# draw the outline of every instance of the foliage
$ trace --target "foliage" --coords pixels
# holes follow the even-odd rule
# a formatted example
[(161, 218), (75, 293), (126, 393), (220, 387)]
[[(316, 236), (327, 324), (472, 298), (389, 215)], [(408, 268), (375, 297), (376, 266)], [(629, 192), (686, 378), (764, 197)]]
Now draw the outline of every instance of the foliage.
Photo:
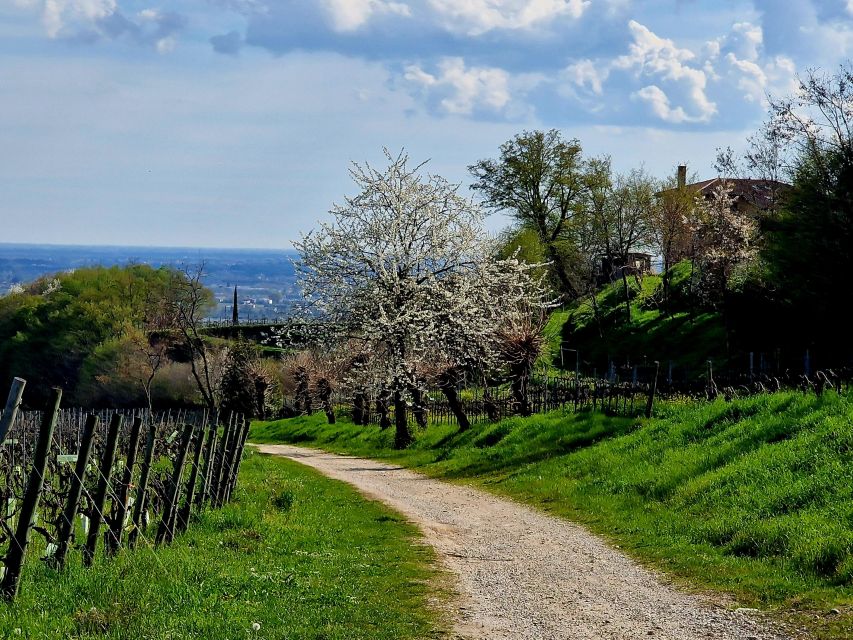
[[(298, 442), (334, 451), (390, 460), (438, 477), (468, 481), (581, 522), (618, 542), (622, 548), (698, 585), (732, 592), (746, 606), (772, 607), (798, 617), (822, 638), (845, 638), (853, 614), (853, 400), (829, 392), (820, 397), (792, 392), (756, 396), (728, 403), (660, 404), (652, 420), (604, 416), (600, 413), (566, 414), (559, 412), (475, 426), (461, 434), (446, 426), (430, 426), (406, 452), (392, 450), (388, 437), (376, 428), (345, 425), (326, 427), (316, 418), (256, 424), (251, 433), (252, 440)], [(823, 617), (832, 606), (847, 614)]]
[(237, 341), (229, 346), (224, 358), (222, 378), (219, 388), (219, 406), (222, 416), (239, 415), (250, 417), (258, 416), (257, 393), (253, 371), (255, 356), (251, 345), (243, 341)]
[(790, 96), (771, 99), (768, 122), (754, 138), (747, 155), (747, 165), (765, 175), (786, 174), (792, 178), (793, 188), (785, 194), (779, 211), (764, 221), (765, 242), (761, 249), (761, 277), (746, 286), (752, 299), (742, 301), (753, 311), (740, 314), (753, 324), (762, 325), (778, 344), (796, 342), (799, 349), (819, 347), (835, 364), (853, 356), (853, 340), (847, 324), (849, 302), (853, 292), (848, 274), (853, 252), (853, 70), (848, 65), (831, 74), (813, 70), (801, 77), (796, 91)]
[[(135, 327), (143, 325), (150, 310), (150, 300), (164, 297), (176, 274), (166, 268), (154, 269), (146, 265), (130, 265), (122, 267), (91, 267), (40, 279), (19, 291), (0, 298), (0, 380), (9, 380), (13, 375), (39, 381), (38, 389), (46, 390), (53, 386), (63, 387), (69, 399), (73, 401), (84, 362), (106, 343), (121, 339), (131, 333)], [(41, 401), (32, 395), (38, 391), (33, 384), (27, 391), (30, 402)]]
[(610, 164), (590, 162), (583, 157), (581, 143), (576, 139), (564, 140), (558, 130), (545, 131), (522, 132), (501, 146), (499, 159), (483, 159), (468, 168), (476, 182), (471, 187), (483, 195), (486, 204), (494, 210), (505, 211), (514, 217), (522, 227), (534, 230), (545, 250), (560, 291), (570, 299), (577, 298), (581, 287), (571, 266), (572, 262), (577, 262), (577, 244), (572, 233), (573, 222), (584, 212), (592, 187), (608, 178)]
[(481, 227), (485, 213), (440, 176), (421, 175), (421, 166), (410, 168), (405, 153), (395, 157), (385, 151), (389, 166), (385, 170), (354, 164), (350, 173), (361, 192), (331, 209), (334, 221), (294, 243), (301, 256), (296, 268), (310, 312), (319, 316), (333, 332), (333, 342), (361, 341), (361, 352), (368, 353), (377, 392), (392, 394), (395, 407), (397, 445), (407, 446), (412, 436), (407, 420), (406, 398), (418, 385), (418, 366), (444, 357), (451, 366), (489, 365), (495, 328), (506, 317), (545, 305), (545, 290), (531, 273), (534, 267), (514, 259), (494, 259), (494, 247)]
[[(203, 512), (188, 531), (154, 553), (146, 545), (110, 560), (99, 558), (89, 570), (71, 561), (62, 576), (36, 560), (25, 567), (26, 586), (13, 606), (0, 607), (0, 637), (54, 639), (64, 638), (160, 640), (164, 638), (285, 638), (373, 639), (422, 638), (443, 631), (445, 624), (440, 608), (443, 592), (432, 564), (432, 552), (418, 540), (416, 530), (376, 502), (364, 499), (353, 489), (286, 460), (250, 454), (242, 465), (235, 501), (220, 510)], [(257, 633), (251, 629), (254, 622), (261, 626)]]

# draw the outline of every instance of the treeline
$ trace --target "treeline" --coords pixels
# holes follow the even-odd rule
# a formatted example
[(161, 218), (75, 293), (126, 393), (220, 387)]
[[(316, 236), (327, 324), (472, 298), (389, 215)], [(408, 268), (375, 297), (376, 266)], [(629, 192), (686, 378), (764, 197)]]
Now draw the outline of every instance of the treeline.
[[(585, 157), (580, 141), (565, 139), (558, 131), (523, 132), (502, 146), (498, 158), (482, 160), (470, 167), (476, 189), (490, 208), (510, 213), (516, 224), (504, 234), (504, 255), (517, 254), (530, 262), (548, 262), (549, 279), (569, 309), (592, 314), (600, 326), (599, 337), (607, 340), (606, 325), (616, 318), (602, 318), (597, 294), (606, 284), (621, 284), (624, 315), (617, 320), (623, 330), (634, 322), (631, 301), (642, 292), (641, 274), (647, 257), (658, 263), (663, 276), (654, 296), (644, 296), (645, 309), (668, 316), (686, 313), (693, 319), (705, 313), (718, 314), (725, 330), (724, 352), (706, 354), (715, 357), (735, 357), (738, 352), (787, 350), (801, 355), (806, 348), (821, 353), (827, 365), (844, 363), (853, 353), (846, 309), (853, 290), (848, 272), (853, 244), (853, 71), (844, 66), (832, 75), (813, 70), (802, 77), (796, 95), (770, 100), (768, 118), (760, 130), (750, 137), (743, 158), (729, 150), (717, 150), (717, 175), (698, 183), (680, 167), (679, 174), (660, 181), (640, 169), (619, 175), (612, 170), (610, 158)], [(675, 292), (671, 284), (675, 273), (684, 273), (686, 263), (690, 280)], [(572, 328), (568, 326), (563, 337), (572, 342)], [(619, 344), (611, 344), (609, 350), (618, 353)]]

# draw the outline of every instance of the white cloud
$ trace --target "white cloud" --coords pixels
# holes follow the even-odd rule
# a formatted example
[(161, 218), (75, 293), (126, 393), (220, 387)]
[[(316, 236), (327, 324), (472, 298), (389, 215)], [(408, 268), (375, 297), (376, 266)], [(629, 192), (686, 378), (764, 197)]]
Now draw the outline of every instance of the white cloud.
[(461, 31), (471, 35), (480, 35), (496, 29), (528, 29), (561, 17), (579, 19), (590, 5), (591, 0), (428, 0), (431, 7), (437, 12), (447, 28), (453, 31)]
[(763, 44), (763, 32), (761, 27), (747, 22), (733, 24), (732, 30), (725, 39), (722, 46), (723, 49), (733, 54), (739, 58), (754, 61), (759, 58)]
[(332, 20), (333, 28), (340, 32), (348, 32), (357, 30), (369, 21), (374, 15), (383, 14), (393, 14), (407, 17), (411, 15), (411, 8), (404, 3), (381, 0), (323, 0), (322, 2)]
[(413, 64), (405, 68), (404, 79), (436, 97), (441, 110), (446, 113), (457, 115), (470, 115), (476, 110), (484, 110), (498, 112), (505, 110), (511, 102), (510, 74), (500, 68), (486, 67), (467, 67), (462, 57), (444, 58), (438, 65), (436, 73), (428, 73), (419, 66)]
[(598, 97), (603, 94), (603, 84), (609, 75), (610, 71), (609, 67), (588, 59), (585, 59), (570, 65), (561, 73), (562, 77), (570, 83), (576, 86), (589, 91)]
[(82, 22), (91, 23), (115, 13), (117, 6), (115, 0), (45, 0), (41, 2), (35, 0), (28, 2), (18, 2), (24, 6), (40, 8), (42, 15), (42, 22), (49, 37), (53, 38), (57, 37), (69, 22), (75, 23)]
[(767, 93), (787, 94), (795, 88), (796, 65), (791, 58), (779, 55), (769, 59), (765, 56), (763, 32), (762, 27), (747, 22), (735, 23), (729, 34), (706, 45), (707, 50), (712, 43), (716, 45), (716, 54), (725, 53), (722, 60), (718, 60), (719, 78), (738, 88), (747, 102), (765, 105)]
[[(678, 47), (672, 40), (660, 37), (638, 22), (631, 20), (628, 25), (632, 40), (627, 53), (609, 61), (603, 60), (596, 61), (584, 60), (569, 65), (562, 75), (577, 86), (588, 89), (597, 95), (602, 95), (604, 82), (616, 71), (622, 71), (632, 74), (635, 79), (646, 82), (653, 81), (632, 94), (633, 98), (648, 103), (657, 117), (669, 123), (694, 122), (708, 122), (717, 112), (717, 106), (707, 95), (708, 74), (714, 70), (697, 67), (697, 56), (691, 50)], [(677, 95), (684, 104), (673, 107), (671, 95)], [(669, 94), (660, 87), (662, 83), (666, 85)]]
[(644, 102), (649, 105), (655, 116), (666, 122), (677, 124), (688, 122), (695, 122), (701, 120), (694, 117), (689, 117), (682, 107), (672, 107), (669, 98), (662, 89), (654, 85), (649, 85), (633, 93), (630, 98)]

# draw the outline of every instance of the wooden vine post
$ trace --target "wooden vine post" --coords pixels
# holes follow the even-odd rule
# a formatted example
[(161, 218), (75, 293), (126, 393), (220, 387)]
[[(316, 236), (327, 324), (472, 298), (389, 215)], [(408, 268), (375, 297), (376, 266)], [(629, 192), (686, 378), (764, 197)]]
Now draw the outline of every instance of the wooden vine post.
[(228, 498), (229, 489), (232, 479), (235, 463), (235, 459), (238, 441), (241, 436), (243, 427), (242, 421), (240, 417), (235, 417), (229, 446), (228, 446), (224, 473), (218, 493), (218, 505), (221, 506), (227, 502)]
[(120, 548), (127, 515), (130, 492), (141, 434), (142, 418), (138, 415), (133, 421), (131, 429), (128, 452), (121, 482), (118, 487), (116, 499), (113, 504), (113, 510), (109, 529), (106, 541), (105, 548), (107, 555), (114, 555)]
[(74, 525), (78, 512), (86, 471), (89, 462), (95, 432), (99, 423), (98, 417), (91, 413), (87, 418), (84, 428), (69, 492), (60, 525), (57, 540), (57, 550), (53, 558), (53, 565), (59, 569), (63, 568), (71, 542), (74, 536)]
[(215, 462), (215, 466), (213, 472), (213, 481), (210, 488), (210, 502), (213, 507), (217, 507), (221, 505), (219, 500), (220, 494), (220, 488), (222, 481), (227, 455), (227, 449), (232, 429), (232, 421), (230, 418), (228, 422), (225, 426)]
[(216, 422), (212, 422), (209, 427), (206, 446), (204, 467), (201, 481), (201, 485), (196, 498), (196, 506), (200, 508), (203, 506), (208, 497), (212, 479), (211, 477), (214, 464), (218, 433), (217, 432), (218, 426)]
[(132, 548), (135, 547), (140, 531), (143, 526), (142, 520), (147, 506), (147, 493), (151, 467), (155, 448), (156, 434), (156, 424), (153, 419), (149, 416), (151, 422), (148, 430), (142, 466), (140, 472), (140, 476), (135, 498), (134, 510), (132, 517), (132, 528), (128, 536), (128, 546)]
[(196, 439), (196, 443), (191, 471), (185, 492), (186, 495), (184, 505), (178, 510), (176, 526), (178, 532), (185, 532), (188, 527), (192, 510), (195, 493), (195, 489), (199, 474), (205, 438), (203, 430), (199, 429)]
[(171, 542), (174, 537), (174, 524), (177, 514), (177, 504), (180, 497), (181, 481), (187, 456), (194, 430), (194, 424), (185, 424), (183, 432), (180, 450), (174, 463), (173, 472), (159, 527), (156, 536), (156, 544)]
[(20, 406), (24, 389), (26, 385), (26, 380), (17, 377), (13, 379), (5, 407), (0, 418), (0, 445), (4, 442), (7, 434), (14, 423)]
[(243, 430), (239, 439), (235, 457), (235, 462), (231, 480), (228, 489), (225, 501), (230, 502), (233, 491), (236, 487), (239, 474), (239, 469), (242, 461), (242, 457), (246, 441), (247, 441), (250, 425), (249, 420), (244, 420)]
[(655, 372), (653, 380), (650, 386), (648, 399), (645, 412), (646, 418), (651, 418), (657, 387), (658, 378), (660, 367), (660, 362), (655, 360)]
[(120, 414), (114, 413), (109, 426), (106, 444), (100, 466), (98, 486), (94, 497), (87, 540), (83, 550), (83, 561), (85, 566), (92, 566), (101, 525), (104, 519), (104, 509), (110, 486), (110, 481), (115, 460), (118, 438), (123, 422), (123, 418)]
[(59, 413), (59, 408), (62, 396), (62, 389), (54, 388), (52, 394), (51, 401), (44, 415), (37, 441), (33, 463), (15, 533), (11, 538), (9, 550), (5, 559), (5, 571), (0, 587), (0, 593), (6, 601), (13, 601), (18, 592), (21, 572), (29, 540), (29, 534), (35, 523), (35, 517), (43, 488), (49, 450)]

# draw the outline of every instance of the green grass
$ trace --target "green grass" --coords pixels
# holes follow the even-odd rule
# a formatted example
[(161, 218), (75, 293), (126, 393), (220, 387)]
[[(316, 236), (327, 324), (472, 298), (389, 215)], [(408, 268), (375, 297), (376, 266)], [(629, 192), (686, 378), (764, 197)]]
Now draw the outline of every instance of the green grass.
[[(478, 426), (461, 435), (451, 426), (429, 427), (405, 452), (392, 450), (393, 434), (374, 427), (358, 427), (344, 422), (330, 427), (318, 416), (254, 425), (250, 437), (256, 442), (284, 441), (394, 461), (437, 477), (472, 483), (582, 523), (613, 540), (631, 554), (696, 587), (727, 592), (741, 605), (771, 609), (809, 627), (819, 638), (851, 638), (853, 627), (853, 400), (829, 393), (820, 398), (793, 393), (776, 393), (736, 401), (660, 406), (653, 420), (605, 416), (599, 413), (564, 414), (560, 412)], [(841, 615), (827, 613), (837, 607)]]
[[(550, 355), (555, 366), (559, 366), (559, 347), (562, 340), (567, 348), (578, 349), (581, 355), (583, 374), (590, 375), (594, 366), (602, 376), (611, 360), (620, 366), (630, 360), (631, 364), (659, 360), (664, 368), (671, 359), (675, 367), (685, 367), (700, 374), (709, 356), (720, 366), (727, 359), (726, 331), (720, 314), (701, 307), (697, 301), (692, 309), (690, 299), (696, 295), (690, 292), (691, 266), (685, 261), (672, 267), (670, 280), (671, 300), (669, 313), (663, 308), (662, 277), (658, 275), (646, 275), (639, 281), (629, 278), (631, 324), (626, 321), (624, 288), (621, 280), (606, 286), (596, 294), (597, 316), (588, 297), (563, 310), (553, 313), (546, 328), (548, 343), (546, 353)], [(574, 353), (568, 353), (565, 369), (574, 369)]]
[[(57, 574), (33, 556), (28, 560), (18, 600), (12, 605), (0, 605), (0, 638), (57, 639), (61, 638), (220, 639), (274, 639), (425, 638), (438, 637), (444, 627), (444, 615), (440, 610), (444, 588), (440, 576), (431, 568), (432, 552), (420, 544), (414, 529), (380, 504), (364, 499), (353, 489), (286, 460), (249, 453), (241, 469), (241, 479), (234, 502), (219, 511), (208, 511), (171, 545), (155, 552), (148, 548), (122, 553), (113, 561), (99, 560), (89, 571), (82, 567), (77, 556), (64, 573)], [(252, 631), (253, 622), (261, 624), (259, 631)]]

